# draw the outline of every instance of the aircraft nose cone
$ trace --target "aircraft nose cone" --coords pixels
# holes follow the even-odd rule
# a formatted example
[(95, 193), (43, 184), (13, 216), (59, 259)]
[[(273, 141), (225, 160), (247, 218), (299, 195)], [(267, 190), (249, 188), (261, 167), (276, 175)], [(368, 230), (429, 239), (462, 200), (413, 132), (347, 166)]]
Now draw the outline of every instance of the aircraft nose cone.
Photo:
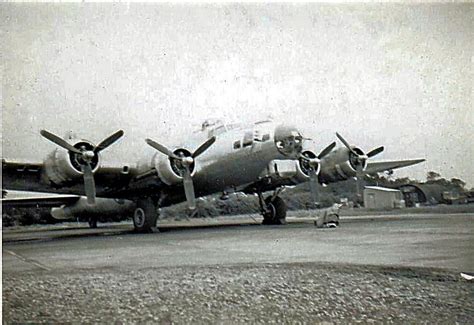
[(296, 127), (292, 126), (284, 125), (280, 125), (275, 128), (274, 139), (275, 145), (280, 153), (286, 156), (298, 157), (302, 150), (303, 137)]

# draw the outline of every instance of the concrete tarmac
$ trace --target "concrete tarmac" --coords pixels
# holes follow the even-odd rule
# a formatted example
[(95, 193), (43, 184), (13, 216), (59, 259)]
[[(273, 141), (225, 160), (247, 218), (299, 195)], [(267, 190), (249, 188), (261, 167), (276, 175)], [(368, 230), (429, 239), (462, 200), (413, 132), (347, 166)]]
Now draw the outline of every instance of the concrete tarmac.
[(198, 228), (189, 228), (192, 223), (162, 224), (160, 233), (136, 234), (130, 231), (131, 225), (124, 224), (109, 226), (105, 225), (95, 230), (80, 227), (73, 229), (48, 229), (3, 231), (3, 274), (27, 272), (72, 272), (85, 269), (103, 270), (111, 268), (129, 270), (162, 267), (205, 266), (247, 264), (316, 262), (327, 263), (413, 267), (432, 267), (455, 271), (474, 271), (474, 213), (450, 215), (412, 215), (398, 216), (342, 218), (340, 227), (336, 229), (316, 229), (309, 219), (299, 218), (284, 226), (261, 226), (256, 219), (227, 222), (234, 225), (223, 227), (209, 227), (218, 225), (215, 221), (208, 223), (202, 222)]

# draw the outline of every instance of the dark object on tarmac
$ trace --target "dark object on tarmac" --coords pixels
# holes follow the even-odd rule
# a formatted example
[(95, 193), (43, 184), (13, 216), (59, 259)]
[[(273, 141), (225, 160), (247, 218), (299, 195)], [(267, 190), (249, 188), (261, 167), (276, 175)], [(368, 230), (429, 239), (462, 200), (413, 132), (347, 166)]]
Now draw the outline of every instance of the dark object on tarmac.
[(337, 228), (339, 225), (339, 216), (335, 214), (332, 214), (325, 217), (319, 218), (314, 222), (315, 226), (319, 228)]
[(327, 209), (321, 210), (319, 211), (318, 216), (314, 223), (316, 227), (321, 228), (335, 228), (340, 225), (339, 224), (339, 210), (341, 205), (339, 204), (334, 204), (333, 206)]

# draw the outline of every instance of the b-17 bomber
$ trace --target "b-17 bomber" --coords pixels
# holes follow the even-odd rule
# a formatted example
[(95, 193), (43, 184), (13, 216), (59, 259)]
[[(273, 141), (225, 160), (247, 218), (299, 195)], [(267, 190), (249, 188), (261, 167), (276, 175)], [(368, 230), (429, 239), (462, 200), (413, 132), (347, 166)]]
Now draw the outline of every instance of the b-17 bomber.
[[(309, 182), (312, 202), (317, 207), (319, 186), (369, 174), (390, 170), (420, 163), (422, 159), (375, 162), (370, 160), (385, 149), (381, 146), (366, 152), (351, 144), (337, 132), (337, 137), (343, 145), (336, 149), (336, 141), (318, 148), (294, 126), (276, 123), (270, 120), (260, 121), (249, 125), (241, 124), (226, 124), (219, 120), (208, 120), (186, 143), (172, 146), (157, 139), (147, 138), (145, 142), (150, 148), (146, 155), (133, 162), (124, 162), (119, 165), (109, 165), (102, 162), (101, 153), (122, 138), (124, 132), (119, 130), (97, 144), (78, 137), (71, 133), (62, 138), (47, 130), (41, 130), (40, 135), (57, 147), (41, 162), (30, 162), (11, 159), (2, 159), (3, 180), (3, 190), (21, 190), (54, 193), (58, 195), (44, 197), (2, 198), (3, 207), (34, 206), (52, 207), (51, 215), (57, 219), (69, 219), (82, 214), (91, 214), (95, 212), (116, 211), (134, 206), (133, 219), (135, 230), (149, 233), (156, 225), (159, 208), (186, 201), (191, 215), (196, 211), (196, 197), (202, 197), (216, 193), (232, 193), (239, 192), (258, 195), (260, 210), (264, 225), (286, 224), (286, 204), (279, 194), (283, 187)], [(97, 221), (93, 216), (90, 220), (91, 227), (96, 227)], [(264, 197), (267, 192), (272, 193)]]

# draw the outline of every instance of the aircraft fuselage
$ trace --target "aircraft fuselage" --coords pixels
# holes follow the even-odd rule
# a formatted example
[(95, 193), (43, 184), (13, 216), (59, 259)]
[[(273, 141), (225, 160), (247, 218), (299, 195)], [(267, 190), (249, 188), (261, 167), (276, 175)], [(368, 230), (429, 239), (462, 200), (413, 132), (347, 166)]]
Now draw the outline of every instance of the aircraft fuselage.
[[(217, 136), (216, 141), (209, 149), (195, 160), (192, 171), (193, 180), (196, 196), (204, 196), (219, 192), (231, 192), (242, 189), (249, 184), (255, 183), (265, 176), (269, 163), (275, 160), (289, 160), (296, 161), (302, 149), (303, 139), (300, 133), (295, 127), (284, 125), (277, 125), (272, 122), (254, 124), (246, 127), (234, 127), (230, 129), (217, 128), (200, 132), (196, 135), (196, 143), (201, 142), (213, 135)], [(168, 204), (184, 201), (182, 182), (178, 174), (170, 168), (172, 161), (160, 152), (156, 152), (152, 157), (139, 164), (139, 169), (143, 172), (154, 167), (157, 172), (157, 180), (162, 181), (172, 186), (176, 190), (168, 191), (171, 200), (166, 200)], [(175, 147), (174, 152), (184, 149), (190, 151), (194, 149), (194, 145), (185, 144)]]

